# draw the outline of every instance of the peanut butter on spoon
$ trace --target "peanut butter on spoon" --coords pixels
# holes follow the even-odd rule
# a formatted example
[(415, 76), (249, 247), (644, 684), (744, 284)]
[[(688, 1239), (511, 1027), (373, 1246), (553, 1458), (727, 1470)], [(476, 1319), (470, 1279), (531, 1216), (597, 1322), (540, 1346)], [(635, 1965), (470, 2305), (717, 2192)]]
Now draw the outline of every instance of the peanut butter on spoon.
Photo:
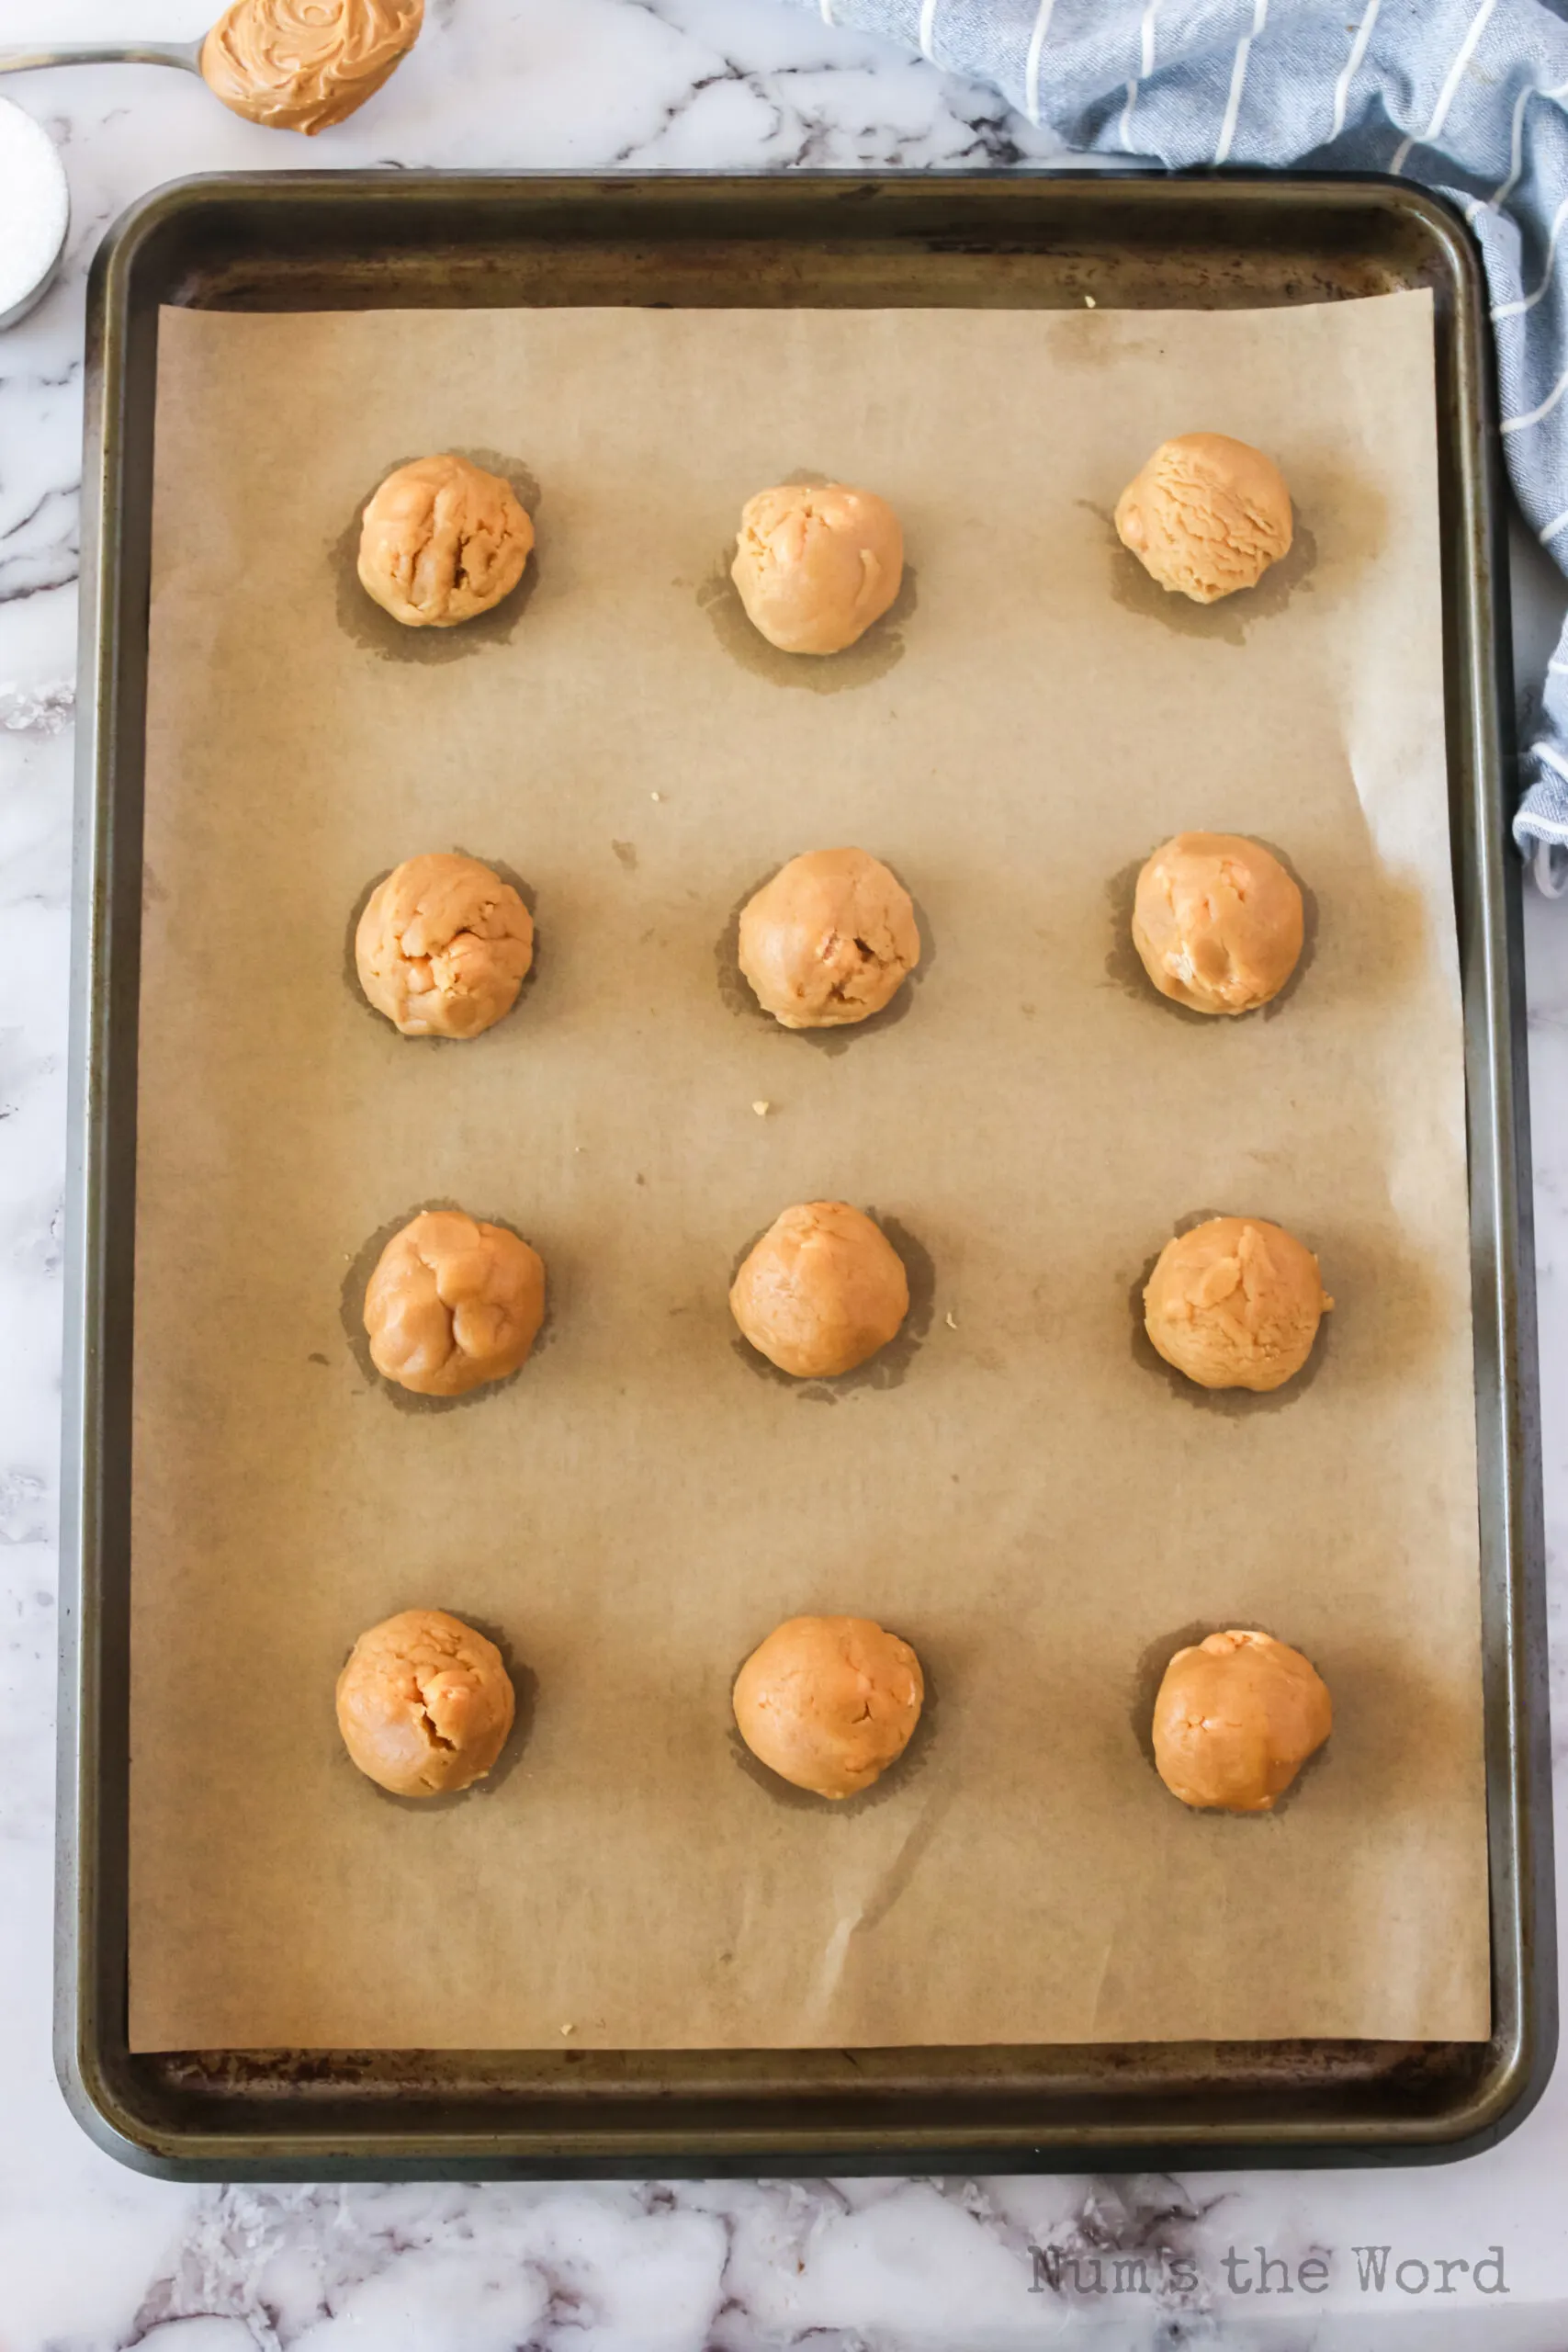
[(215, 95), (234, 112), (258, 124), (310, 135), (347, 119), (384, 85), (420, 35), (424, 0), (235, 0), (203, 41), (200, 55), (201, 74)]

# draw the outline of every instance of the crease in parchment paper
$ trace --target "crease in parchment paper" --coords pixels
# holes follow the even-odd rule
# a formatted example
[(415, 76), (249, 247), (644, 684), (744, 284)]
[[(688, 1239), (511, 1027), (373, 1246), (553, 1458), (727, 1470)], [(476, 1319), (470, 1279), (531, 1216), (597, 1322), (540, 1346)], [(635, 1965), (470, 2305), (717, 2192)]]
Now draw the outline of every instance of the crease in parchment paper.
[(805, 2009), (808, 2019), (817, 2020), (830, 2013), (856, 1936), (867, 1936), (883, 1925), (920, 1867), (952, 1804), (951, 1792), (938, 1791), (930, 1797), (904, 1832), (897, 1848), (853, 1902), (834, 1922), (824, 1946)]
[[(1446, 2041), (1487, 2033), (1489, 1972), (1463, 1064), (1447, 802), (1431, 300), (1414, 294), (1248, 314), (795, 310), (513, 309), (162, 314), (158, 362), (137, 1140), (129, 2001), (132, 2047), (560, 2049), (760, 2048), (1337, 2036)], [(897, 661), (839, 691), (781, 692), (722, 648), (696, 592), (748, 496), (805, 458), (896, 506), (919, 586)], [(444, 658), (381, 659), (340, 626), (341, 542), (383, 462), (440, 448), (517, 451), (547, 492), (526, 602)], [(461, 1410), (400, 1411), (355, 1353), (355, 1252), (417, 1203), (499, 1211), (546, 1259), (551, 1327), (517, 1380)], [(898, 1017), (830, 1052), (734, 1010), (714, 956), (740, 888), (807, 847), (863, 843), (916, 886), (935, 962)], [(536, 1677), (525, 1747), (479, 1800), (432, 1814), (379, 1802), (344, 1759), (330, 1690), (348, 1645), (394, 1608), (459, 1596)], [(907, 1634), (941, 1676), (941, 1732), (847, 1813), (760, 1789), (729, 1746), (734, 1663), (800, 1610), (862, 1613)], [(1202, 426), (1257, 443), (1280, 462), (1317, 558), (1277, 610), (1234, 603), (1242, 644), (1164, 625), (1111, 594), (1103, 515), (1159, 440)], [(1317, 904), (1314, 956), (1271, 1018), (1192, 1023), (1107, 972), (1112, 884), (1177, 831), (1248, 833), (1279, 847)], [(1271, 1216), (1317, 1247), (1335, 1308), (1315, 1371), (1272, 1410), (1207, 1408), (1134, 1355), (1131, 1287), (1180, 1218), (1206, 1204)], [(1261, 1623), (1314, 1660), (1335, 1696), (1333, 1754), (1268, 1825), (1190, 1814), (1158, 1783), (1129, 1714), (1140, 1659), (1163, 1631)], [(528, 877), (545, 942), (538, 987), (484, 1038), (426, 1047), (401, 1040), (344, 986), (344, 928), (369, 879), (421, 850), (460, 842)], [(795, 1200), (866, 1205), (931, 1261), (931, 1328), (830, 1408), (738, 1363), (726, 1290), (734, 1251)]]
[(1088, 2010), (1085, 2037), (1089, 2041), (1098, 2041), (1105, 2038), (1104, 2020), (1107, 2013), (1103, 2005), (1106, 1987), (1112, 1973), (1122, 1933), (1122, 1924), (1119, 1919), (1105, 1937), (1093, 1978), (1087, 2007)]

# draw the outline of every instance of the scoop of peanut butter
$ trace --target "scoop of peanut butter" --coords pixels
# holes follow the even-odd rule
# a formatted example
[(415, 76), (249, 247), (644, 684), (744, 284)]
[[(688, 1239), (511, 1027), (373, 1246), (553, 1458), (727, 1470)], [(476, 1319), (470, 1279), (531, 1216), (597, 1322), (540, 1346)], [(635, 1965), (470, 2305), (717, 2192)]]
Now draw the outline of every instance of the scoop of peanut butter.
[(234, 0), (204, 40), (200, 57), (202, 74), (213, 93), (235, 113), (264, 126), (313, 134), (349, 117), (383, 85), (418, 38), (423, 26), (423, 0)]
[(360, 983), (370, 1003), (407, 1036), (471, 1037), (494, 1025), (513, 1005), (533, 956), (533, 919), (518, 893), (479, 860), (456, 854), (431, 853), (403, 862), (373, 892), (355, 931), (355, 960)]
[(490, 1640), (446, 1611), (415, 1608), (388, 1619), (361, 1635), (336, 1682), (336, 1711), (340, 1730), (353, 1762), (371, 1780), (396, 1795), (427, 1797), (464, 1789), (490, 1773), (512, 1729), (516, 1708), (513, 1688), (500, 1653)]
[(410, 462), (386, 477), (364, 512), (357, 567), (361, 585), (397, 620), (408, 627), (452, 627), (493, 608), (518, 585), (534, 543), (534, 525), (507, 481), (454, 453), (443, 453)]
[(508, 1376), (525, 1361), (544, 1317), (546, 1272), (537, 1252), (509, 1229), (473, 1219), (460, 1211), (421, 1212), (387, 1244), (367, 1284), (363, 1315), (373, 1361), (383, 1376), (415, 1393), (448, 1398)]

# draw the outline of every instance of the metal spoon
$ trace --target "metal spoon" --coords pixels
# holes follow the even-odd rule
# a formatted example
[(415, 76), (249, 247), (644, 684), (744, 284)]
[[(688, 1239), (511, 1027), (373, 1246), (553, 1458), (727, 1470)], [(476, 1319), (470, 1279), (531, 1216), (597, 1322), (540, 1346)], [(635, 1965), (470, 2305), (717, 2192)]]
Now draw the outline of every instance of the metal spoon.
[(50, 45), (0, 48), (0, 74), (44, 69), (59, 65), (127, 62), (177, 67), (199, 75), (203, 36), (191, 42), (154, 41), (126, 43), (81, 41)]

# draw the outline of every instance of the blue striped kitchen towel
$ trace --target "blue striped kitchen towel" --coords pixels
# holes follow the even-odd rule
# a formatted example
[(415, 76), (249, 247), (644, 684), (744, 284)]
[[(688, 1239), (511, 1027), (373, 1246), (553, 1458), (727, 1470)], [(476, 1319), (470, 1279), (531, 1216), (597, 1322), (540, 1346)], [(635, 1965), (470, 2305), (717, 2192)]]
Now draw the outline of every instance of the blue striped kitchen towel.
[[(898, 39), (946, 69), (988, 82), (1073, 149), (1181, 167), (1199, 165), (1307, 166), (1407, 174), (1453, 198), (1478, 236), (1493, 296), (1506, 457), (1516, 496), (1539, 540), (1568, 570), (1568, 265), (1555, 268), (1568, 207), (1568, 0), (803, 0), (828, 21)], [(1539, 728), (1524, 756), (1516, 835), (1544, 884), (1568, 874), (1568, 630), (1547, 674)]]

